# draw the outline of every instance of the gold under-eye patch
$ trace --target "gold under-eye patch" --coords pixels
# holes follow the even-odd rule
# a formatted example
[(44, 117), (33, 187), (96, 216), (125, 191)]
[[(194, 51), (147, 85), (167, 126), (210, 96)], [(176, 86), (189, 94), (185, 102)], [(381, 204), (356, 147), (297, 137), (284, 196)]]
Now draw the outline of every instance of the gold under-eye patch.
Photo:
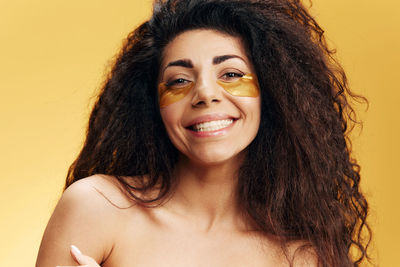
[[(255, 75), (251, 74), (246, 74), (239, 78), (233, 82), (225, 82), (218, 80), (217, 83), (226, 91), (230, 94), (234, 96), (251, 97), (258, 97), (259, 93), (258, 83)], [(159, 84), (158, 88), (159, 98), (159, 102), (160, 108), (162, 108), (178, 101), (185, 97), (190, 91), (194, 87), (195, 83), (191, 82), (184, 86), (175, 86), (173, 85), (169, 86), (164, 82)]]
[(189, 82), (187, 85), (183, 86), (169, 86), (164, 82), (159, 84), (158, 88), (159, 98), (159, 102), (160, 108), (162, 108), (178, 101), (185, 97), (190, 91), (194, 85), (194, 82)]
[(246, 74), (241, 77), (237, 80), (233, 82), (226, 82), (218, 80), (217, 83), (223, 87), (228, 93), (234, 96), (251, 97), (257, 97), (259, 94), (259, 90), (257, 80), (254, 74)]

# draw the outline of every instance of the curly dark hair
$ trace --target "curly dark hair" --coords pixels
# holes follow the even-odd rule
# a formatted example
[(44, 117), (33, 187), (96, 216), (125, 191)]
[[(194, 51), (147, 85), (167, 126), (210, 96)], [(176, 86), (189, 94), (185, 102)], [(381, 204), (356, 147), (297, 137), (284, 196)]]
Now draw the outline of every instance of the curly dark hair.
[[(146, 205), (165, 199), (173, 190), (177, 182), (172, 173), (178, 158), (178, 152), (169, 139), (161, 119), (157, 93), (157, 80), (163, 49), (175, 37), (182, 32), (194, 29), (211, 29), (239, 37), (244, 43), (249, 57), (255, 68), (261, 92), (261, 121), (258, 134), (248, 148), (246, 159), (240, 168), (237, 199), (242, 206), (245, 215), (257, 230), (277, 236), (283, 245), (294, 240), (302, 240), (307, 242), (301, 249), (311, 247), (317, 254), (320, 266), (358, 266), (369, 257), (367, 251), (372, 233), (367, 223), (368, 204), (360, 189), (360, 167), (351, 156), (351, 144), (348, 136), (350, 131), (357, 122), (355, 113), (350, 104), (352, 99), (367, 101), (350, 91), (344, 71), (334, 58), (334, 51), (329, 48), (324, 37), (324, 32), (299, 0), (157, 0), (154, 5), (153, 16), (129, 34), (98, 97), (90, 117), (85, 144), (79, 155), (69, 169), (65, 189), (75, 181), (94, 174), (105, 174), (115, 176), (134, 200)], [(157, 187), (160, 193), (154, 198), (140, 197), (136, 192), (146, 192)]]

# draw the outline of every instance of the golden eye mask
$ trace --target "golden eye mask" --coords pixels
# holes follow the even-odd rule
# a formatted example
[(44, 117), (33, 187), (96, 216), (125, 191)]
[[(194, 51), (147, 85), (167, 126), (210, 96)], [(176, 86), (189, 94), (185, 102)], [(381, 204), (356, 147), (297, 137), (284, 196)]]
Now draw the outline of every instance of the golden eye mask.
[(234, 82), (225, 82), (218, 80), (217, 83), (223, 87), (225, 91), (234, 96), (251, 97), (257, 97), (259, 94), (259, 90), (257, 80), (253, 74), (246, 74), (241, 77), (241, 78)]
[(160, 108), (162, 108), (178, 101), (185, 97), (190, 91), (194, 85), (194, 82), (189, 82), (187, 85), (179, 87), (177, 86), (172, 86), (174, 85), (169, 86), (164, 82), (160, 83), (158, 87), (159, 99)]
[[(259, 90), (257, 80), (253, 74), (246, 74), (241, 77), (237, 80), (233, 82), (225, 82), (218, 80), (217, 83), (226, 91), (230, 94), (234, 96), (249, 97), (257, 97), (259, 94)], [(175, 86), (173, 85), (169, 86), (164, 82), (159, 84), (158, 88), (160, 109), (178, 101), (185, 97), (190, 91), (194, 87), (195, 83), (190, 81), (187, 85), (181, 86)]]

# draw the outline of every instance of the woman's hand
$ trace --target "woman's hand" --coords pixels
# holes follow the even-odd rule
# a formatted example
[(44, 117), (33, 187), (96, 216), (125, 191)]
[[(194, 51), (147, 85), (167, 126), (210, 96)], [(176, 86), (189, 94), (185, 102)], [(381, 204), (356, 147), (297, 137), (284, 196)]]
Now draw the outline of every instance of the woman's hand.
[[(100, 267), (94, 259), (88, 256), (81, 253), (81, 251), (76, 247), (77, 246), (71, 245), (71, 249), (70, 251), (73, 258), (78, 264), (81, 264), (78, 266), (85, 267)], [(59, 267), (74, 267), (72, 266), (56, 266)]]

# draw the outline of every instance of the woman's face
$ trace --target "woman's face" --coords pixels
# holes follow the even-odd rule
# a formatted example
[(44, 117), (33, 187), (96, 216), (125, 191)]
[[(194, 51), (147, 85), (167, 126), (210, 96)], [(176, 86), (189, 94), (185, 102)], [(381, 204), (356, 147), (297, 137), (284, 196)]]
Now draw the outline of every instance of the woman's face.
[(160, 72), (159, 83), (160, 112), (166, 129), (172, 142), (179, 151), (193, 161), (203, 164), (215, 164), (230, 160), (241, 160), (240, 155), (256, 136), (260, 121), (260, 99), (257, 78), (251, 75), (254, 71), (253, 67), (246, 55), (243, 44), (239, 38), (211, 30), (189, 30), (179, 35), (168, 44), (164, 51)]

